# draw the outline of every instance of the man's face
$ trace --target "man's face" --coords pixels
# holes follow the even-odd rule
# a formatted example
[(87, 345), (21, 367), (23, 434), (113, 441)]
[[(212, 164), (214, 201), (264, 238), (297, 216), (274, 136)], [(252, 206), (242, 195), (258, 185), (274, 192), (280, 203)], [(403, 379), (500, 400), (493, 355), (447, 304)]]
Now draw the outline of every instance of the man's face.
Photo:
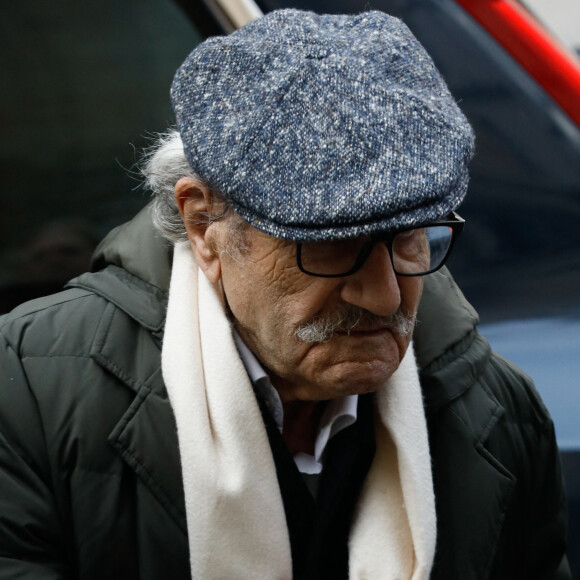
[[(237, 331), (268, 372), (283, 401), (302, 400), (325, 400), (356, 393), (372, 392), (378, 389), (397, 368), (411, 340), (411, 335), (381, 326), (379, 318), (398, 313), (412, 318), (416, 314), (423, 284), (421, 277), (399, 277), (394, 274), (387, 249), (383, 244), (376, 245), (363, 267), (353, 275), (341, 278), (319, 278), (306, 275), (296, 266), (296, 243), (276, 239), (250, 227), (248, 234), (250, 250), (240, 255), (224, 252), (220, 254), (222, 285)], [(349, 333), (340, 329), (322, 342), (306, 342), (296, 337), (296, 331), (314, 320), (319, 320), (349, 309), (363, 309), (368, 315)], [(225, 240), (218, 240), (218, 246), (225, 244)]]

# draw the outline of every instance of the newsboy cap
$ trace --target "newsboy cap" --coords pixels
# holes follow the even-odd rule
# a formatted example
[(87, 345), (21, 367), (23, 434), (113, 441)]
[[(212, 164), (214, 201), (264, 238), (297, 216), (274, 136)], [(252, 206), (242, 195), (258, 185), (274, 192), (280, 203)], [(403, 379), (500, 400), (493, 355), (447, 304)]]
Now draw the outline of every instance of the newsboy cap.
[(425, 50), (401, 21), (376, 10), (356, 15), (321, 15), (295, 10), (277, 10), (229, 35), (207, 39), (191, 53), (174, 77), (171, 96), (188, 164), (209, 186), (220, 191), (244, 219), (257, 229), (278, 238), (305, 241), (352, 237), (365, 233), (404, 228), (443, 218), (463, 201), (468, 181), (467, 165), (473, 153), (473, 132)]

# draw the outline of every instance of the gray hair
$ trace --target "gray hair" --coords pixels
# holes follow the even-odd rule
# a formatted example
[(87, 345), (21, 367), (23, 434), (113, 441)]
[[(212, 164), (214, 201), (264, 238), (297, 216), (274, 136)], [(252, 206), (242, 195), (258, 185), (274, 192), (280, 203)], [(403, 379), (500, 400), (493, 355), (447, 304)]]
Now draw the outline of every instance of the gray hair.
[(345, 305), (342, 309), (323, 315), (314, 316), (311, 320), (299, 326), (294, 333), (296, 339), (306, 343), (312, 343), (327, 342), (338, 333), (349, 334), (354, 331), (367, 329), (387, 328), (400, 336), (407, 336), (412, 333), (416, 322), (416, 317), (403, 314), (400, 309), (389, 316), (378, 316), (360, 307), (352, 305)]
[[(179, 132), (175, 130), (170, 130), (165, 133), (159, 134), (155, 143), (145, 151), (140, 166), (140, 170), (145, 179), (145, 185), (152, 193), (151, 211), (153, 224), (162, 236), (174, 244), (188, 239), (184, 222), (175, 200), (175, 184), (183, 177), (189, 177), (202, 181), (189, 165), (186, 158), (182, 141)], [(214, 203), (218, 209), (215, 213), (209, 212), (199, 216), (200, 220), (209, 223), (230, 217), (233, 237), (230, 241), (234, 242), (238, 250), (243, 250), (247, 244), (243, 233), (247, 224), (233, 209), (221, 193), (210, 187)]]

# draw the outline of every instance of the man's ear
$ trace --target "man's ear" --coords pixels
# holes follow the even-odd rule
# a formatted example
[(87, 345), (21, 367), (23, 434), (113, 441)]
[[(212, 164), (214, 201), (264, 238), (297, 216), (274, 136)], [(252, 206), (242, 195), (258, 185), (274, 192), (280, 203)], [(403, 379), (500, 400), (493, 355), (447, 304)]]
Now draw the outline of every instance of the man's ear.
[(209, 217), (212, 211), (213, 197), (208, 187), (201, 180), (191, 177), (183, 177), (175, 184), (175, 197), (177, 205), (185, 226), (191, 247), (198, 265), (213, 284), (217, 284), (221, 276), (221, 266), (219, 258), (219, 253), (216, 249), (215, 230), (210, 227), (211, 223)]

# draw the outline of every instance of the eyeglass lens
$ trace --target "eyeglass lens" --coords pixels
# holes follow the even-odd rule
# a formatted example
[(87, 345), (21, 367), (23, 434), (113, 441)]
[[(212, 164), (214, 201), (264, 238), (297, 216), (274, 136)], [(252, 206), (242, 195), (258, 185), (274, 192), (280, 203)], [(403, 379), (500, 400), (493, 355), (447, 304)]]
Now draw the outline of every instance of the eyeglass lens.
[[(451, 227), (444, 225), (437, 225), (400, 232), (394, 236), (391, 244), (393, 268), (397, 274), (418, 275), (430, 272), (438, 268), (445, 259), (450, 247), (453, 233)], [(312, 274), (335, 276), (350, 273), (357, 264), (360, 255), (364, 257), (368, 255), (377, 241), (367, 236), (363, 236), (355, 239), (336, 240), (317, 242), (307, 242), (302, 244), (301, 255), (301, 262), (303, 269)]]

